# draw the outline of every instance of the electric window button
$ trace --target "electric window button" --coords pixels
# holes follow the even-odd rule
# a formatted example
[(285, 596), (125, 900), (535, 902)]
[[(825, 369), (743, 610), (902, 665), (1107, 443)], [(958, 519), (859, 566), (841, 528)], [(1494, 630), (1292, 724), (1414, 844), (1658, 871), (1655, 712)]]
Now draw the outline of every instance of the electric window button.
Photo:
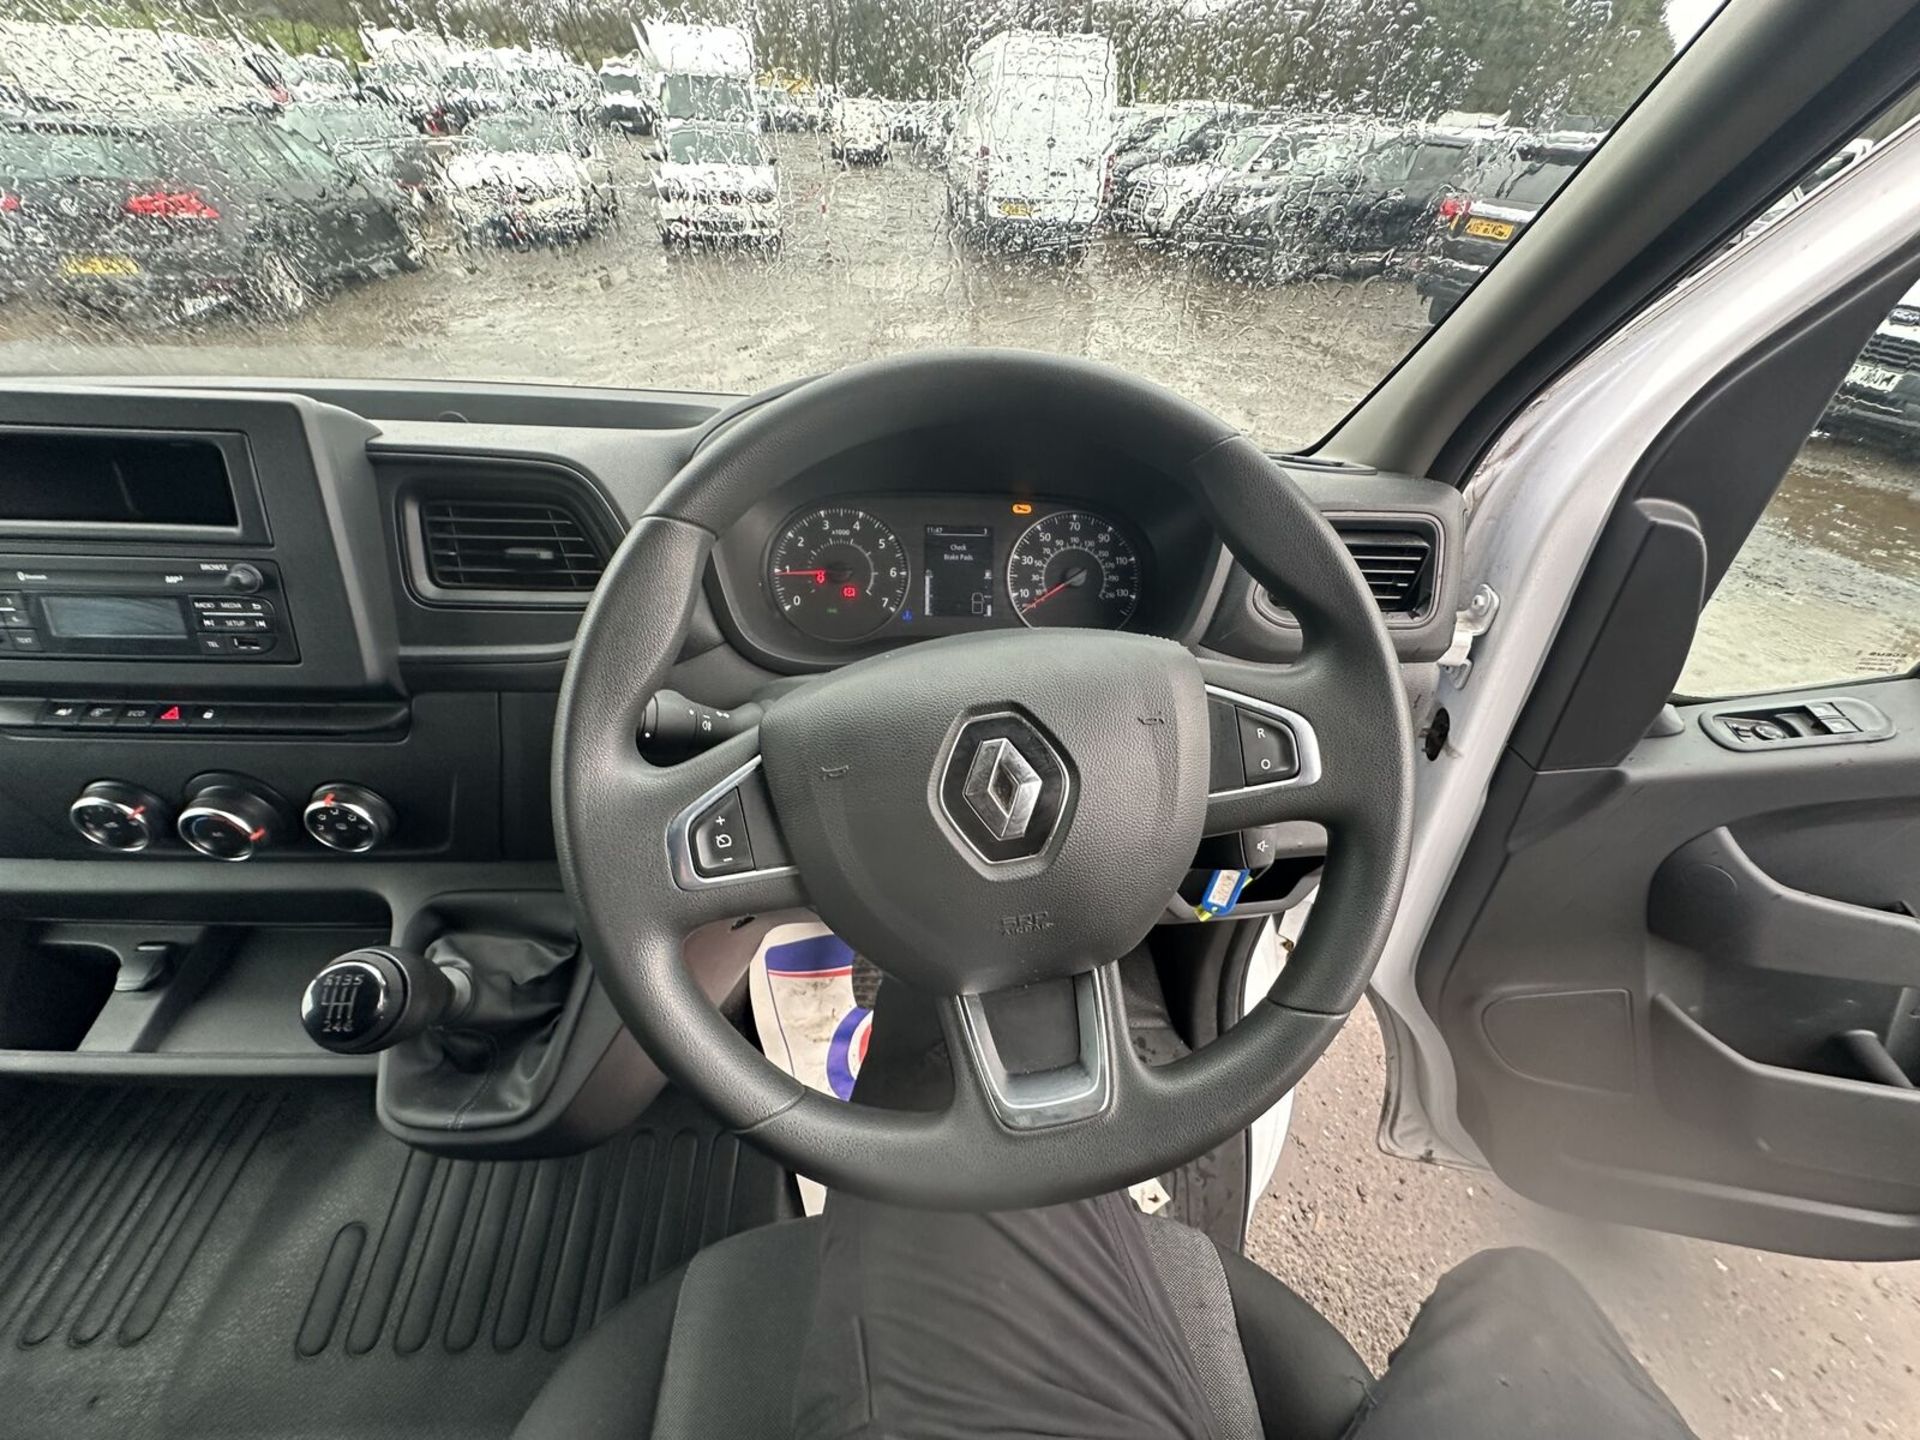
[(114, 722), (117, 727), (130, 728), (145, 728), (151, 726), (159, 708), (156, 704), (146, 703), (122, 705)]
[(84, 702), (51, 700), (43, 707), (38, 720), (38, 724), (60, 727), (69, 727), (78, 725), (82, 711), (86, 708)]
[(1267, 716), (1241, 709), (1237, 715), (1245, 786), (1255, 786), (1290, 779), (1299, 773), (1298, 759), (1292, 734), (1284, 725)]
[(84, 727), (97, 727), (112, 726), (118, 718), (122, 707), (118, 702), (113, 703), (89, 703), (82, 710), (77, 723)]
[(740, 791), (736, 788), (726, 793), (692, 821), (691, 832), (694, 870), (701, 876), (708, 878), (753, 870), (754, 863), (750, 841), (745, 822)]

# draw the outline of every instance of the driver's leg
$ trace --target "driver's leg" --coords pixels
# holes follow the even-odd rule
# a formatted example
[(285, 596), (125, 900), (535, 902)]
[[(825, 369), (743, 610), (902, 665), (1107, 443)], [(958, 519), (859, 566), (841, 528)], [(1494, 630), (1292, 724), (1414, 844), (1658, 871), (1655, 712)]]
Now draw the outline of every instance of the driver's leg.
[(1351, 1440), (1637, 1440), (1691, 1440), (1694, 1434), (1578, 1280), (1556, 1262), (1531, 1249), (1481, 1251), (1443, 1276), (1377, 1385)]
[[(835, 1192), (826, 1206), (818, 1298), (804, 1347), (795, 1404), (795, 1440), (878, 1440), (882, 1437), (1050, 1436), (1073, 1440), (1216, 1440), (1198, 1378), (1148, 1253), (1137, 1213), (1123, 1194), (1025, 1211), (967, 1214), (910, 1210)], [(858, 1101), (906, 1110), (942, 1106), (951, 1082), (934, 1008), (889, 980), (882, 985), (869, 1051), (856, 1090)]]

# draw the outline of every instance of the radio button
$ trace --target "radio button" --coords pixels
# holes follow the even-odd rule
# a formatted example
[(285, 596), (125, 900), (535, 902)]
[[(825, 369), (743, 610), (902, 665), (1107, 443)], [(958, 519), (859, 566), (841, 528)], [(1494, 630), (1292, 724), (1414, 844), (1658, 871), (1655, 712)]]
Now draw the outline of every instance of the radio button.
[(0, 623), (11, 628), (30, 628), (32, 624), (31, 617), (22, 609), (11, 609), (0, 613)]
[(271, 635), (246, 634), (228, 637), (227, 642), (228, 649), (234, 652), (253, 653), (263, 653), (271, 649), (275, 642), (275, 637)]
[(9, 640), (11, 647), (18, 651), (38, 651), (42, 649), (40, 638), (35, 632), (24, 630), (15, 630), (10, 633)]
[(199, 653), (219, 655), (228, 653), (230, 649), (230, 640), (228, 636), (208, 634), (199, 636)]

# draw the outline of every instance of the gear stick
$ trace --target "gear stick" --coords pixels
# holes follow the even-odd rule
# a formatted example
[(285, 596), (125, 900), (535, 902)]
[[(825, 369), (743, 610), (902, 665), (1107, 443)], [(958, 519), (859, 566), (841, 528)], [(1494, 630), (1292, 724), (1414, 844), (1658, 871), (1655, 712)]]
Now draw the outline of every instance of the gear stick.
[(391, 946), (369, 946), (347, 952), (329, 963), (309, 982), (301, 1001), (301, 1020), (307, 1034), (321, 1047), (340, 1054), (365, 1054), (387, 1049), (427, 1030), (459, 1021), (473, 1005), (474, 979), (464, 960), (437, 961), (419, 953)]

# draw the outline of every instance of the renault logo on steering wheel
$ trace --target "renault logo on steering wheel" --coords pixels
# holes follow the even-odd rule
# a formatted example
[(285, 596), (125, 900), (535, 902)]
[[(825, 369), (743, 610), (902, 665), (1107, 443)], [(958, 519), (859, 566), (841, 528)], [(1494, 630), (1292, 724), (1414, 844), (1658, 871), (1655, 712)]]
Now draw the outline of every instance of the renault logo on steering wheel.
[(963, 786), (963, 799), (995, 840), (1016, 840), (1025, 835), (1042, 789), (1042, 778), (1009, 738), (995, 737), (978, 744)]
[(1006, 711), (973, 718), (960, 727), (947, 754), (939, 788), (940, 808), (969, 848), (993, 865), (1036, 855), (1047, 845), (1064, 811), (1071, 781), (1060, 752), (1038, 728), (1021, 713)]

